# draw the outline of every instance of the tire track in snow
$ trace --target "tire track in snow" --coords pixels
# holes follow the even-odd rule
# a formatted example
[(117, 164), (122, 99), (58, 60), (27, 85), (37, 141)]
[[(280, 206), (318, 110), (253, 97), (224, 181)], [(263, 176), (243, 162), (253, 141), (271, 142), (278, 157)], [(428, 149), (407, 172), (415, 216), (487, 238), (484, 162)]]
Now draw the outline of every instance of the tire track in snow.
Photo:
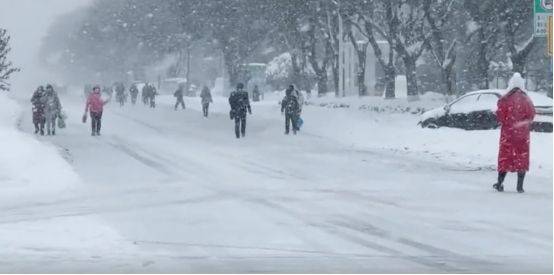
[[(405, 259), (421, 265), (445, 272), (464, 272), (468, 269), (455, 267), (459, 263), (472, 265), (476, 263), (488, 267), (494, 266), (495, 264), (466, 257), (444, 249), (438, 248), (423, 244), (407, 239), (400, 239), (395, 241), (397, 244), (401, 244), (421, 250), (423, 252), (432, 254), (432, 257), (411, 256), (399, 250), (370, 241), (368, 239), (359, 237), (353, 234), (347, 232), (353, 228), (347, 227), (342, 224), (326, 223), (312, 220), (308, 217), (274, 202), (261, 198), (247, 195), (229, 189), (222, 192), (219, 179), (212, 179), (209, 189), (219, 194), (225, 192), (232, 196), (253, 204), (260, 205), (275, 211), (281, 212), (302, 222), (325, 232), (346, 241), (378, 251), (387, 253), (395, 257)], [(235, 162), (229, 162), (228, 158), (223, 157), (219, 157), (221, 161), (218, 161), (219, 169), (225, 163), (231, 169), (224, 169), (224, 171), (233, 171), (233, 167), (240, 167), (242, 172), (248, 165), (253, 166), (253, 163), (239, 164)], [(183, 163), (181, 156), (173, 155), (167, 163), (174, 169), (181, 170), (183, 167), (178, 163)], [(199, 165), (198, 160), (194, 161), (188, 161), (196, 164), (198, 169), (205, 169), (207, 173), (205, 175), (210, 177), (209, 169), (207, 164)], [(133, 148), (142, 152), (149, 152), (150, 155), (156, 155), (147, 149), (138, 145), (134, 144)], [(384, 235), (380, 237), (386, 241), (394, 241)], [(282, 173), (266, 168), (264, 172)], [(149, 127), (155, 130), (158, 128), (151, 125)], [(249, 168), (248, 172), (258, 172)], [(371, 151), (358, 152), (356, 153), (368, 153)], [(260, 174), (267, 176), (267, 173)], [(471, 268), (474, 266), (470, 266), (466, 268)], [(370, 152), (374, 154), (377, 152)]]

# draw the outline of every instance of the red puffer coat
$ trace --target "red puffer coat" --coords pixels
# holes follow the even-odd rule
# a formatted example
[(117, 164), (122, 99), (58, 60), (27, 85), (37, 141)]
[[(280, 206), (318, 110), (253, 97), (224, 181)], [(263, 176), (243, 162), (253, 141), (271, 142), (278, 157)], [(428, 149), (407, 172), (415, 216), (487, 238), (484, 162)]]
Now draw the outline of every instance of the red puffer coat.
[(530, 127), (535, 115), (535, 110), (532, 102), (525, 92), (518, 88), (515, 88), (500, 98), (497, 104), (498, 108), (496, 113), (498, 122), (501, 124), (501, 129), (500, 144), (498, 160), (498, 171), (503, 172), (521, 172), (529, 170), (529, 156), (530, 134)]

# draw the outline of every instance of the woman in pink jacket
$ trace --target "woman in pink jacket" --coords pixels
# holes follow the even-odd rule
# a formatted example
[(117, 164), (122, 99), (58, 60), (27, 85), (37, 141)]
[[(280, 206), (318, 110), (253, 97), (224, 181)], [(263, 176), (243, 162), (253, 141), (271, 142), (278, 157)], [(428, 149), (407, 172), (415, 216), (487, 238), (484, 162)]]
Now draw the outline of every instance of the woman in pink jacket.
[(87, 97), (85, 112), (83, 116), (83, 122), (86, 122), (87, 114), (90, 109), (91, 123), (92, 132), (91, 135), (94, 136), (100, 136), (101, 122), (102, 114), (103, 110), (103, 106), (109, 102), (110, 98), (107, 100), (102, 100), (101, 95), (101, 91), (99, 86), (95, 86), (91, 94)]

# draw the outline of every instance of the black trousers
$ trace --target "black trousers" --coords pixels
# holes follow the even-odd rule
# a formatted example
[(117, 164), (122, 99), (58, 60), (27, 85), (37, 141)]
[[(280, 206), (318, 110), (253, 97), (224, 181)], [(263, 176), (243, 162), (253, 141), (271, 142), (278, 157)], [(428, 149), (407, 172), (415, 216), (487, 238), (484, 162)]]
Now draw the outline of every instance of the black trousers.
[(44, 134), (45, 119), (44, 114), (38, 113), (33, 113), (33, 122), (35, 129), (35, 133), (39, 133)]
[[(517, 173), (518, 177), (517, 184), (518, 189), (522, 188), (526, 172), (524, 171)], [(507, 174), (507, 172), (499, 172), (498, 175), (498, 183), (501, 184), (503, 183), (505, 178)]]
[(294, 133), (296, 133), (298, 128), (297, 125), (297, 115), (293, 113), (285, 113), (285, 133), (288, 134), (291, 125), (292, 123), (292, 129)]
[[(246, 124), (246, 115), (242, 116), (235, 116), (235, 133), (237, 138), (240, 138), (240, 134), (242, 134), (243, 138), (245, 136)], [(239, 131), (240, 128), (240, 133)]]
[(202, 106), (203, 113), (204, 117), (208, 117), (209, 103), (203, 103)]
[(91, 123), (92, 133), (96, 133), (97, 134), (99, 133), (101, 128), (101, 124), (102, 112), (94, 113), (96, 112), (90, 112), (91, 119)]
[(184, 108), (185, 110), (185, 105), (183, 97), (177, 97), (177, 99), (174, 107), (176, 111), (178, 107), (180, 105), (181, 105), (183, 110)]

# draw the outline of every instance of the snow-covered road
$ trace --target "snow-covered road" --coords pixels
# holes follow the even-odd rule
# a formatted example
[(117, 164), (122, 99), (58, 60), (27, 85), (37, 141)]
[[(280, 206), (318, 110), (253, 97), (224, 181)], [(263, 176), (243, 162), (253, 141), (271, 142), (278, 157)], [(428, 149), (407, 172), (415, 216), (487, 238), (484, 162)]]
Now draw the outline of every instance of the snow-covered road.
[[(32, 254), (3, 257), (0, 271), (163, 272), (455, 272), (552, 272), (552, 177), (529, 174), (527, 193), (521, 195), (514, 192), (513, 176), (507, 179), (507, 192), (501, 194), (491, 191), (496, 172), (489, 169), (465, 169), (457, 164), (398, 151), (346, 145), (308, 128), (297, 136), (284, 136), (278, 105), (266, 102), (253, 105), (254, 115), (248, 118), (247, 138), (236, 140), (223, 98), (216, 102), (210, 119), (203, 119), (196, 105), (178, 113), (170, 107), (171, 98), (161, 98), (157, 109), (150, 109), (141, 105), (120, 107), (112, 103), (105, 109), (101, 137), (91, 137), (89, 125), (79, 122), (84, 107), (81, 97), (62, 97), (62, 104), (69, 117), (67, 128), (54, 137), (36, 137), (41, 141), (56, 145), (84, 183), (81, 189), (61, 199), (39, 204), (27, 204), (1, 209), (0, 226), (40, 221), (63, 224), (70, 231), (83, 216), (98, 219), (115, 235), (103, 242), (100, 234), (96, 245), (104, 248), (100, 254), (76, 243), (71, 248), (37, 247)], [(20, 127), (31, 134), (30, 114), (25, 113)]]

